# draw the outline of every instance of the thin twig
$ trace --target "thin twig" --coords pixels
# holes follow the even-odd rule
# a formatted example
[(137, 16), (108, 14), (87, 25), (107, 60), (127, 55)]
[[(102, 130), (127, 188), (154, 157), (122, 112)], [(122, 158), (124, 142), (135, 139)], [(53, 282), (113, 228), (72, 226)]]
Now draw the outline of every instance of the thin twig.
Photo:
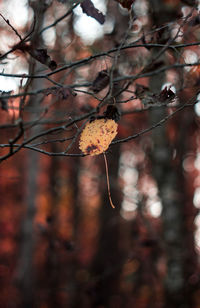
[(51, 24), (45, 27), (41, 30), (39, 34), (41, 35), (43, 32), (55, 26), (61, 21), (67, 17), (71, 14), (72, 14), (73, 10), (78, 6), (81, 1), (78, 1), (78, 3), (74, 4), (66, 13), (57, 19)]
[(22, 37), (21, 36), (18, 32), (10, 23), (8, 19), (6, 19), (0, 12), (0, 15), (8, 25), (15, 33), (19, 38), (22, 42)]

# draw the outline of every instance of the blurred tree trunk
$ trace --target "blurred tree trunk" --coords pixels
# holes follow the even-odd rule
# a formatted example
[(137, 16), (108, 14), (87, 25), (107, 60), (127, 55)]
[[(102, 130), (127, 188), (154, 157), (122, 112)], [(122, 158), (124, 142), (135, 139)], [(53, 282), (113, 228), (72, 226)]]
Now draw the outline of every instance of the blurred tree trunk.
[(70, 259), (70, 263), (68, 267), (68, 278), (66, 284), (69, 290), (69, 294), (70, 294), (68, 303), (69, 307), (81, 307), (80, 302), (81, 304), (80, 289), (79, 284), (77, 281), (77, 274), (80, 268), (80, 264), (77, 255), (77, 250), (79, 238), (79, 226), (81, 218), (80, 204), (79, 185), (80, 160), (79, 156), (71, 159), (70, 162), (70, 177), (69, 179), (72, 191), (72, 201), (71, 205), (73, 213), (72, 240), (69, 244), (68, 251), (72, 254), (72, 258)]
[[(57, 294), (57, 289), (59, 288), (59, 284), (61, 277), (61, 270), (58, 257), (56, 245), (57, 239), (57, 231), (58, 226), (57, 219), (59, 208), (58, 209), (60, 191), (58, 174), (59, 172), (59, 158), (54, 156), (51, 160), (50, 171), (49, 169), (50, 184), (49, 182), (50, 188), (50, 204), (49, 215), (47, 218), (49, 231), (47, 240), (48, 242), (45, 271), (46, 275), (48, 275), (48, 280), (45, 280), (47, 291), (48, 289), (48, 301), (49, 307), (59, 307), (59, 300)], [(57, 150), (57, 146), (54, 144), (51, 145), (52, 152)]]
[[(170, 148), (165, 126), (162, 126), (153, 130), (152, 135), (153, 148), (151, 153), (152, 157), (152, 164), (153, 174), (157, 183), (163, 208), (162, 214), (163, 226), (163, 236), (166, 253), (167, 263), (167, 271), (165, 281), (165, 307), (175, 308), (180, 307), (190, 307), (187, 302), (187, 298), (185, 298), (184, 261), (185, 256), (184, 219), (184, 193), (182, 188), (183, 182), (182, 164), (184, 151), (178, 151), (177, 163), (175, 164), (172, 159), (174, 149)], [(151, 0), (151, 5), (153, 20), (153, 24), (157, 26), (163, 24), (163, 20), (161, 12), (166, 12), (163, 1)], [(165, 79), (164, 73), (150, 78), (150, 88), (153, 93), (157, 93), (160, 91)], [(150, 120), (151, 124), (158, 122), (161, 119), (166, 116), (166, 108), (160, 108), (158, 109), (153, 109), (150, 113)], [(178, 139), (179, 147), (185, 139)], [(156, 56), (156, 51), (152, 50), (153, 56)], [(181, 121), (180, 114), (178, 119)], [(178, 132), (179, 127), (176, 127)]]
[[(181, 172), (182, 164), (182, 156), (179, 152), (178, 166), (173, 166), (172, 161), (172, 151), (168, 143), (165, 127), (164, 126), (153, 131), (152, 136), (153, 145), (152, 156), (152, 164), (153, 174), (157, 183), (163, 208), (162, 214), (163, 226), (163, 236), (167, 262), (167, 270), (165, 282), (166, 299), (166, 307), (187, 307), (184, 291), (184, 252), (185, 248), (184, 243), (184, 195), (182, 188), (183, 180)], [(151, 119), (152, 123), (155, 123), (161, 119), (163, 112), (155, 111), (155, 110), (151, 112)], [(152, 84), (152, 79), (151, 82), (151, 88), (153, 91)]]
[(94, 259), (91, 271), (92, 279), (92, 286), (89, 291), (92, 301), (92, 307), (116, 307), (120, 304), (119, 291), (119, 282), (121, 270), (121, 254), (119, 249), (120, 217), (119, 213), (120, 209), (121, 197), (120, 190), (116, 181), (118, 177), (119, 161), (119, 157), (120, 151), (119, 147), (116, 147), (111, 155), (107, 155), (108, 160), (110, 183), (111, 181), (111, 193), (113, 202), (116, 207), (114, 210), (109, 204), (108, 193), (106, 188), (105, 179), (104, 180), (102, 192), (100, 212), (100, 226), (98, 247)]
[[(78, 186), (79, 164), (79, 158), (73, 158), (69, 161), (63, 161), (62, 158), (57, 157), (53, 157), (51, 161), (50, 170), (50, 190), (51, 194), (50, 201), (50, 211), (47, 219), (48, 223), (48, 228), (47, 239), (48, 243), (44, 278), (43, 287), (46, 292), (47, 290), (48, 298), (47, 300), (49, 307), (66, 307), (67, 304), (71, 308), (79, 295), (76, 292), (76, 273), (78, 270), (78, 264), (76, 261), (74, 250), (77, 238), (77, 234), (76, 234), (79, 221)], [(67, 187), (66, 205), (70, 207), (68, 210), (73, 212), (73, 220), (70, 221), (71, 227), (73, 231), (72, 238), (66, 239), (61, 238), (59, 235), (60, 226), (59, 219), (61, 209), (59, 205), (64, 201), (61, 200), (63, 187)], [(63, 287), (63, 285), (66, 286), (65, 297), (64, 295), (61, 301), (60, 295), (60, 291)], [(60, 178), (61, 168), (66, 168), (66, 178)], [(57, 146), (52, 143), (52, 151), (58, 151)], [(60, 249), (62, 249), (62, 254), (66, 252), (66, 258), (61, 258)], [(47, 274), (48, 276), (48, 280), (46, 280)]]
[(27, 173), (27, 192), (25, 198), (26, 210), (26, 214), (24, 218), (22, 229), (22, 237), (20, 257), (18, 267), (17, 280), (21, 293), (22, 304), (21, 305), (22, 308), (30, 307), (30, 308), (34, 306), (34, 283), (33, 262), (34, 244), (35, 240), (33, 224), (36, 208), (37, 184), (38, 174), (39, 170), (38, 161), (38, 154), (34, 152), (30, 152), (27, 164), (28, 175)]
[[(116, 207), (114, 210), (110, 205), (108, 193), (105, 183), (106, 173), (104, 170), (104, 183), (102, 183), (102, 191), (100, 188), (101, 200), (100, 211), (99, 215), (100, 223), (99, 240), (97, 249), (91, 269), (92, 277), (94, 277), (94, 283), (90, 291), (92, 303), (92, 307), (99, 307), (103, 306), (108, 307), (120, 307), (119, 287), (120, 283), (120, 278), (122, 263), (122, 253), (119, 247), (120, 235), (120, 213), (122, 196), (118, 181), (119, 162), (120, 154), (120, 147), (118, 146), (112, 149), (111, 154), (106, 156), (107, 157), (109, 173), (111, 195), (113, 203)], [(112, 92), (113, 98), (118, 91), (120, 84), (118, 83), (113, 83)], [(116, 68), (113, 73), (113, 77), (119, 73)]]
[[(172, 160), (173, 150), (168, 143), (166, 131), (163, 130), (164, 127), (157, 129), (153, 132), (153, 138), (154, 146), (152, 154), (152, 163), (153, 173), (158, 186), (160, 198), (161, 198), (163, 209), (162, 213), (164, 246), (167, 260), (167, 271), (165, 281), (165, 307), (192, 307), (193, 302), (192, 289), (189, 283), (189, 279), (195, 273), (196, 257), (194, 250), (194, 230), (192, 217), (195, 216), (192, 199), (188, 200), (188, 194), (185, 182), (183, 168), (183, 160), (186, 153), (187, 136), (189, 128), (188, 114), (184, 113), (175, 119), (174, 128), (180, 134), (174, 144), (174, 151), (177, 152), (175, 161)], [(154, 110), (151, 115), (155, 123), (155, 117), (156, 113)]]
[[(39, 157), (37, 152), (31, 151), (27, 157), (27, 182), (26, 187), (27, 192), (25, 198), (26, 211), (22, 225), (22, 236), (21, 249), (19, 259), (17, 275), (17, 281), (21, 294), (21, 300), (22, 302), (20, 308), (34, 307), (36, 302), (35, 291), (35, 278), (33, 264), (35, 241), (34, 219), (36, 210), (36, 199), (38, 191), (38, 186), (37, 184), (39, 172)], [(43, 22), (44, 14), (47, 8), (47, 6), (42, 2), (34, 3), (34, 1), (29, 1), (30, 6), (32, 6), (34, 13), (36, 19), (35, 30), (32, 35), (32, 43), (35, 48), (40, 45), (41, 41), (38, 37), (38, 34), (41, 29)], [(30, 59), (29, 73), (32, 74), (37, 70), (41, 69), (41, 63), (36, 63), (34, 59)], [(29, 99), (28, 104), (34, 108), (37, 109), (41, 102), (41, 96), (37, 96)], [(33, 88), (31, 89), (36, 90), (41, 87), (41, 80), (37, 79), (33, 79), (27, 86)], [(36, 112), (31, 115), (30, 121), (36, 121), (41, 115)], [(33, 135), (39, 133), (40, 127), (38, 126), (33, 126), (32, 131)]]

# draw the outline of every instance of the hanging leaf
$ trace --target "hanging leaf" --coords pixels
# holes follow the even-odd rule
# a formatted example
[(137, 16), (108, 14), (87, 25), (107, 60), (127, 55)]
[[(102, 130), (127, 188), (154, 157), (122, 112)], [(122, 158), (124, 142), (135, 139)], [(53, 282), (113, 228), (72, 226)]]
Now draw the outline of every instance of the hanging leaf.
[(98, 155), (105, 152), (108, 148), (110, 144), (117, 134), (117, 129), (118, 125), (114, 120), (108, 119), (97, 119), (89, 123), (87, 123), (81, 134), (79, 143), (79, 147), (82, 152), (87, 155), (94, 156), (94, 155)]
[(142, 103), (146, 106), (163, 106), (173, 102), (176, 96), (174, 92), (172, 91), (170, 87), (166, 87), (159, 93), (152, 93), (149, 88), (147, 88), (141, 85), (137, 85), (135, 93), (136, 93), (137, 98), (141, 99)]
[(117, 122), (121, 119), (120, 118), (121, 115), (117, 107), (113, 104), (109, 105), (108, 104), (106, 111), (104, 113), (104, 117), (107, 119), (112, 119)]
[(95, 7), (91, 0), (84, 0), (82, 4), (81, 2), (81, 7), (83, 11), (83, 13), (84, 13), (93, 18), (97, 20), (100, 24), (104, 24), (105, 21), (105, 17), (102, 12), (101, 12), (96, 8)]
[(48, 54), (47, 51), (47, 49), (41, 48), (34, 48), (34, 46), (28, 44), (23, 42), (20, 42), (12, 47), (14, 51), (15, 50), (19, 50), (25, 53), (27, 53), (32, 57), (41, 63), (47, 66), (52, 70), (55, 70), (57, 67), (57, 63), (53, 60), (51, 58)]
[(105, 160), (106, 172), (107, 183), (108, 193), (110, 204), (114, 209), (115, 207), (111, 198), (110, 186), (108, 172), (108, 167), (107, 160), (105, 154), (105, 152), (108, 148), (110, 144), (117, 134), (117, 129), (118, 125), (114, 120), (110, 119), (98, 119), (86, 124), (86, 125), (80, 136), (79, 147), (80, 149), (84, 154), (92, 156), (102, 154), (103, 152), (104, 160)]
[(97, 93), (102, 90), (109, 84), (110, 78), (110, 77), (107, 70), (104, 70), (100, 71), (95, 79), (92, 84), (91, 89), (94, 93)]
[(7, 111), (8, 111), (8, 99), (5, 99), (4, 96), (6, 96), (11, 95), (12, 91), (7, 91), (9, 92), (4, 91), (0, 91), (0, 106), (2, 110)]
[(130, 10), (132, 5), (134, 1), (135, 0), (114, 0), (117, 2), (123, 6), (123, 7), (128, 9), (129, 10)]
[(57, 64), (54, 60), (53, 61), (47, 53), (47, 50), (45, 49), (31, 49), (28, 51), (31, 56), (41, 63), (49, 67), (51, 70), (55, 70), (57, 68)]

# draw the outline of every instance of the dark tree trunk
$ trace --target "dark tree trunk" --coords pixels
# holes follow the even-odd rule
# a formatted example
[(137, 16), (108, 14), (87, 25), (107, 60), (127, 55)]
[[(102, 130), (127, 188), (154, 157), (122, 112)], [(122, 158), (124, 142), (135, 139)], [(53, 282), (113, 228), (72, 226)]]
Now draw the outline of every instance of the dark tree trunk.
[(119, 213), (121, 200), (120, 190), (116, 181), (118, 177), (119, 161), (119, 147), (117, 147), (113, 149), (113, 154), (107, 155), (109, 170), (109, 175), (111, 183), (111, 193), (113, 202), (116, 208), (114, 209), (110, 206), (105, 182), (101, 185), (105, 188), (102, 189), (102, 195), (100, 211), (100, 230), (98, 246), (93, 263), (91, 272), (92, 274), (91, 287), (89, 291), (92, 301), (92, 307), (100, 307), (102, 306), (109, 307), (115, 303), (116, 308), (120, 301), (118, 296), (119, 290), (119, 281), (122, 263), (121, 254), (119, 247), (120, 223), (120, 217)]

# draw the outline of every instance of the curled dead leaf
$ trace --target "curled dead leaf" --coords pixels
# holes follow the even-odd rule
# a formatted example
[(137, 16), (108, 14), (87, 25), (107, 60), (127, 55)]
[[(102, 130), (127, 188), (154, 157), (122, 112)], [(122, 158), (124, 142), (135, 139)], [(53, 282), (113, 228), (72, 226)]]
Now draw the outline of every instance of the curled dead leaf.
[(97, 93), (101, 91), (103, 89), (109, 84), (110, 78), (107, 70), (103, 70), (99, 72), (92, 84), (91, 90), (95, 93)]

